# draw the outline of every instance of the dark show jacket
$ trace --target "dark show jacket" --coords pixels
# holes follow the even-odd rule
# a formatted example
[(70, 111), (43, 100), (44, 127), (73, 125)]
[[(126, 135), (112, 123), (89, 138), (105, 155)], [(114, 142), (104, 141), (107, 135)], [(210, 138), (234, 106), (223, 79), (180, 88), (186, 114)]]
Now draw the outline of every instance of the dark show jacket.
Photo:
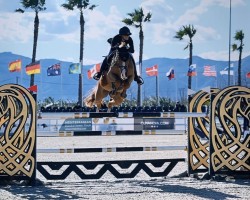
[(125, 42), (128, 47), (129, 47), (128, 50), (130, 53), (134, 53), (134, 46), (132, 38), (130, 36), (128, 40), (123, 40), (121, 35), (117, 34), (119, 35), (117, 35), (112, 39), (111, 46), (111, 52), (113, 52), (116, 48), (118, 46), (123, 42)]

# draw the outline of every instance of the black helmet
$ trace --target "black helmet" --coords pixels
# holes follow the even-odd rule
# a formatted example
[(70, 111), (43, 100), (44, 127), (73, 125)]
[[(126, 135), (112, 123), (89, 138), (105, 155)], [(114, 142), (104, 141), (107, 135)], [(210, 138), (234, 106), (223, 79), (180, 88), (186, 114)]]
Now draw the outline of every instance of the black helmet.
[(123, 27), (119, 30), (119, 35), (131, 35), (131, 33), (128, 27), (125, 26)]

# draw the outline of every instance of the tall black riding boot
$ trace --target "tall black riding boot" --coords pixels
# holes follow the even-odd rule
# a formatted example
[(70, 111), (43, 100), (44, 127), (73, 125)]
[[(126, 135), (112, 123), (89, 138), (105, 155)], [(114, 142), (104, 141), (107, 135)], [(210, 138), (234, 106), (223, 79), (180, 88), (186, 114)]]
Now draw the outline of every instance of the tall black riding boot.
[(144, 82), (142, 78), (143, 77), (138, 76), (135, 62), (133, 57), (131, 56), (133, 61), (134, 67), (134, 81), (138, 82), (136, 83), (140, 85), (144, 84)]
[(99, 80), (101, 76), (107, 67), (107, 56), (106, 56), (103, 61), (100, 68), (100, 72), (95, 73), (93, 77), (93, 79), (98, 80)]

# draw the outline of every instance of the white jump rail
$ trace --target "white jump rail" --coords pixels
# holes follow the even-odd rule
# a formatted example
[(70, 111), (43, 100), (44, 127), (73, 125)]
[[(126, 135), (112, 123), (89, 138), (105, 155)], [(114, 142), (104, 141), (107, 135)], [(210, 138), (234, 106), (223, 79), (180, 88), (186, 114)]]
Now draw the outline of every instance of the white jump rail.
[(131, 135), (184, 135), (188, 133), (184, 130), (149, 130), (135, 131), (129, 130), (131, 131), (85, 131), (81, 132), (69, 131), (63, 131), (47, 132), (43, 132), (39, 131), (37, 134), (38, 137), (66, 137), (85, 136), (106, 136)]
[(187, 146), (154, 146), (150, 147), (114, 147), (96, 148), (71, 148), (47, 149), (37, 149), (37, 153), (89, 153), (114, 152), (129, 152), (148, 151), (174, 151), (178, 150), (185, 151), (187, 150)]

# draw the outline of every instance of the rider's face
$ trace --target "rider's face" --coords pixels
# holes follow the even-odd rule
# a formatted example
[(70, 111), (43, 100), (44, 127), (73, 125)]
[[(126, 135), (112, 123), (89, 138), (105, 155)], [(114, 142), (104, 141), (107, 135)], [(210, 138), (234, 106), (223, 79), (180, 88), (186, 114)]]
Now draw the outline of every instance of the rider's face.
[(124, 40), (128, 40), (130, 36), (128, 35), (122, 35), (122, 37)]

